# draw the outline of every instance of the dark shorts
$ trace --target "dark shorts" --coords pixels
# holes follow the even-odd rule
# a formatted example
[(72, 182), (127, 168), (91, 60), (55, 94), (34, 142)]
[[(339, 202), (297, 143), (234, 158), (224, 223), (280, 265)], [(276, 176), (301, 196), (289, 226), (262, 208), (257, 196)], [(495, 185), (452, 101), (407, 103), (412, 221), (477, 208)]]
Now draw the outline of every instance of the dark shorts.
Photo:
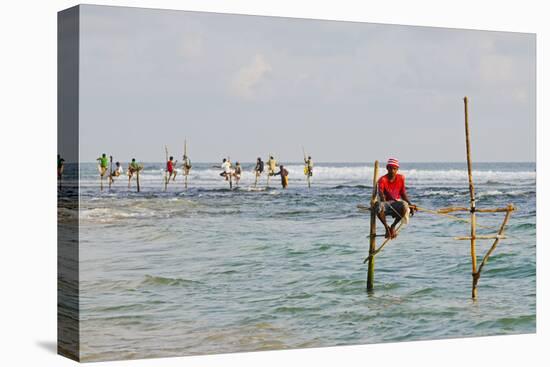
[(388, 215), (394, 218), (403, 216), (399, 213), (406, 213), (406, 210), (410, 210), (408, 204), (404, 201), (398, 200), (400, 201), (394, 201), (376, 202), (376, 209), (377, 213), (383, 212)]

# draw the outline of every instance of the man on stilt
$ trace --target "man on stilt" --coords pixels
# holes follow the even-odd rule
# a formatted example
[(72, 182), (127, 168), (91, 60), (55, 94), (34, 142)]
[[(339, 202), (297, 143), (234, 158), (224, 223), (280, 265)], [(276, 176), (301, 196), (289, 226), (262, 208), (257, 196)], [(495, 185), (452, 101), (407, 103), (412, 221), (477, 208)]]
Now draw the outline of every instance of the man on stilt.
[(258, 156), (256, 165), (254, 169), (255, 177), (255, 182), (254, 187), (256, 187), (258, 180), (263, 172), (264, 170), (264, 163), (261, 159), (260, 156), (259, 158)]
[[(405, 181), (405, 177), (397, 173), (399, 168), (399, 163), (397, 159), (389, 157), (386, 168), (388, 173), (380, 178), (377, 182), (379, 199), (376, 204), (375, 211), (378, 217), (384, 226), (386, 232), (385, 237), (394, 239), (397, 235), (395, 228), (398, 223), (403, 220), (405, 224), (408, 223), (409, 215), (413, 215), (416, 208), (409, 199), (406, 192)], [(386, 220), (387, 215), (395, 218), (394, 222), (389, 226)]]
[(65, 161), (58, 153), (57, 158), (57, 176), (58, 180), (62, 180), (62, 178), (64, 170), (64, 163)]
[(185, 153), (183, 156), (183, 174), (186, 176), (188, 176), (192, 167), (192, 166), (191, 162), (189, 158)]
[(174, 182), (177, 174), (177, 172), (175, 169), (176, 164), (173, 159), (173, 156), (170, 156), (169, 159), (166, 164), (166, 175), (167, 175), (166, 179), (166, 183), (168, 183), (171, 178)]
[(131, 186), (131, 180), (135, 174), (136, 176), (136, 180), (137, 180), (139, 172), (143, 169), (143, 166), (137, 163), (135, 158), (132, 158), (130, 163), (129, 163), (127, 171), (128, 179), (128, 188), (132, 187)]
[(98, 162), (98, 169), (101, 177), (103, 178), (104, 176), (108, 171), (109, 160), (106, 155), (107, 154), (103, 153), (102, 156), (96, 159)]

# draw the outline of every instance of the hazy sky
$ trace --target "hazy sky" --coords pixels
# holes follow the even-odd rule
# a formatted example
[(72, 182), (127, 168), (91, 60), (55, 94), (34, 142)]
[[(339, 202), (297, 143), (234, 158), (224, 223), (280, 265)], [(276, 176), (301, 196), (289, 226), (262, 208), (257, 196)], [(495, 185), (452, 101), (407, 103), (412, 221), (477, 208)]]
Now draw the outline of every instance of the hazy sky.
[(218, 161), (225, 156), (246, 162), (273, 152), (283, 163), (302, 159), (302, 144), (315, 161), (370, 162), (394, 156), (403, 161), (465, 161), (463, 96), (470, 98), (470, 120), (474, 161), (535, 161), (535, 34), (526, 34), (267, 17), (81, 5), (80, 82), (80, 161), (92, 161), (102, 152), (113, 155), (116, 160), (163, 161), (165, 144), (180, 161), (185, 137), (192, 161)]

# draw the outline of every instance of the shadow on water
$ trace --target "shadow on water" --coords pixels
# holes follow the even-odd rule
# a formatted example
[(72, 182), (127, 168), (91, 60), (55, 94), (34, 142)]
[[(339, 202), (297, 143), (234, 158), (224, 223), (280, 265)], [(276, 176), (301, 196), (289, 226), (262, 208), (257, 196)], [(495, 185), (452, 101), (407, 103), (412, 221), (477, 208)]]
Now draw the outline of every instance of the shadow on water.
[(53, 341), (36, 341), (36, 345), (51, 353), (56, 354), (57, 354), (57, 342)]

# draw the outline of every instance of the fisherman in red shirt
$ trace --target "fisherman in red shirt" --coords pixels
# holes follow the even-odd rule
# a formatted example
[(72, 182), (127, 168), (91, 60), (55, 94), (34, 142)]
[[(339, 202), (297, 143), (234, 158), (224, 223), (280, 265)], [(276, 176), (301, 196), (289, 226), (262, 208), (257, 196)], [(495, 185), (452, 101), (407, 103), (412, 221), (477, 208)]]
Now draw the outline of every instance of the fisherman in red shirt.
[[(388, 173), (378, 180), (378, 192), (379, 200), (376, 205), (376, 211), (378, 217), (386, 229), (385, 237), (394, 239), (397, 235), (395, 228), (398, 223), (402, 220), (407, 224), (409, 215), (413, 215), (417, 207), (411, 203), (407, 195), (405, 185), (405, 177), (397, 172), (399, 168), (399, 163), (397, 159), (393, 158), (389, 158), (386, 168)], [(391, 226), (388, 226), (386, 219), (387, 214), (395, 219)]]
[(173, 160), (173, 156), (170, 156), (168, 161), (167, 162), (166, 167), (167, 175), (167, 179), (166, 177), (167, 183), (171, 178), (174, 182), (176, 177), (177, 171), (174, 169), (175, 165), (175, 164)]

